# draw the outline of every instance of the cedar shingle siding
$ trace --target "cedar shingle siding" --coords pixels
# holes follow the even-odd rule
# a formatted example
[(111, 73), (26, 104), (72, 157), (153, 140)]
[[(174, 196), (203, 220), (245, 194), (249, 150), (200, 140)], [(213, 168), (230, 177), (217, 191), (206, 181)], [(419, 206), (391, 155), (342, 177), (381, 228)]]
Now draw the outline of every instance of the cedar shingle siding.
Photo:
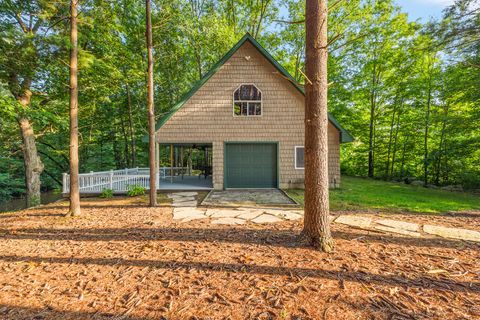
[[(157, 143), (213, 143), (213, 185), (215, 189), (224, 189), (224, 142), (243, 142), (254, 141), (279, 142), (279, 188), (303, 188), (304, 169), (295, 169), (295, 146), (304, 146), (304, 96), (286, 79), (280, 75), (278, 71), (248, 40), (223, 65), (156, 133)], [(262, 91), (262, 117), (233, 117), (233, 91), (244, 83), (256, 85)], [(339, 185), (340, 181), (339, 148), (340, 142), (340, 131), (329, 122), (329, 173), (331, 185)]]

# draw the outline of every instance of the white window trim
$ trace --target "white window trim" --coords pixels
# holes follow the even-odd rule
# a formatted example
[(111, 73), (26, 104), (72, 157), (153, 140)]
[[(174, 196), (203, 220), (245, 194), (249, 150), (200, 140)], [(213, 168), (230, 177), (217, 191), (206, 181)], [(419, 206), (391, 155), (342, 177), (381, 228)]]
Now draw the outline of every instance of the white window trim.
[[(306, 168), (302, 167), (298, 167), (297, 164), (297, 149), (299, 148), (303, 148), (305, 150), (304, 146), (295, 146), (294, 149), (294, 155), (295, 163), (294, 161), (295, 169), (299, 170), (303, 170)], [(304, 156), (304, 162), (305, 160), (305, 154)]]
[[(232, 114), (233, 116), (238, 118), (249, 117), (262, 117), (263, 115), (263, 93), (256, 84), (252, 83), (242, 83), (233, 90), (232, 95)], [(242, 86), (244, 86), (245, 85), (251, 85), (255, 86), (257, 90), (261, 93), (261, 99), (259, 100), (235, 100), (234, 96), (236, 91)], [(248, 103), (260, 103), (260, 108), (261, 112), (260, 115), (248, 115)], [(235, 112), (235, 103), (247, 103), (247, 115), (236, 115)]]

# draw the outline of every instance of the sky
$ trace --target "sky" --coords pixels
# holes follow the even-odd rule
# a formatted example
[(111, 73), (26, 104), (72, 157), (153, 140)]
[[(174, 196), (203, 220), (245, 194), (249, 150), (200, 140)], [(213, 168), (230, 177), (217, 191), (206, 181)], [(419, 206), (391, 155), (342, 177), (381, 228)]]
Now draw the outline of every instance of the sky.
[(448, 6), (454, 3), (454, 0), (396, 0), (397, 3), (402, 7), (402, 11), (409, 13), (409, 20), (413, 21), (419, 19), (424, 22), (428, 21), (431, 17), (436, 18), (440, 18), (442, 15), (442, 10)]

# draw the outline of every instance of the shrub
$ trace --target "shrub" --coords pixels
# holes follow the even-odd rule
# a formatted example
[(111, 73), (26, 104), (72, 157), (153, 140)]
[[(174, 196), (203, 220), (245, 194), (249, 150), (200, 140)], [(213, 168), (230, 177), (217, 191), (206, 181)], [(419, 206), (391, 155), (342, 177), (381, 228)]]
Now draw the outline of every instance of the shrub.
[(128, 185), (127, 188), (127, 195), (131, 197), (142, 195), (144, 195), (146, 190), (144, 187), (137, 185)]
[(113, 190), (111, 189), (103, 189), (100, 195), (101, 198), (112, 198), (113, 196)]
[(465, 171), (461, 173), (459, 178), (464, 189), (470, 191), (480, 189), (480, 172), (470, 171)]

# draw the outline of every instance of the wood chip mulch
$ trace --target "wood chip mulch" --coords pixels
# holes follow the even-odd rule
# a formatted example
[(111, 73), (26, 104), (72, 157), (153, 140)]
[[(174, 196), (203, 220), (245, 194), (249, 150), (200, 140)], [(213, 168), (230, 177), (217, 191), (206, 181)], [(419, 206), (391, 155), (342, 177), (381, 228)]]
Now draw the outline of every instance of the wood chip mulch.
[[(68, 203), (62, 202), (19, 212), (0, 214), (0, 319), (336, 319), (480, 319), (480, 244), (436, 238), (412, 238), (350, 228), (336, 224), (332, 226), (337, 252), (329, 254), (314, 251), (299, 240), (302, 222), (286, 222), (264, 225), (224, 226), (212, 225), (206, 220), (181, 224), (171, 220), (172, 209), (166, 204), (157, 208), (149, 208), (141, 203), (145, 200), (116, 198), (112, 200), (84, 199), (81, 217), (64, 218)], [(470, 218), (478, 222), (480, 215), (454, 217), (412, 216), (396, 214), (394, 218), (406, 221), (427, 221), (447, 226), (450, 219), (456, 227), (473, 228)]]

